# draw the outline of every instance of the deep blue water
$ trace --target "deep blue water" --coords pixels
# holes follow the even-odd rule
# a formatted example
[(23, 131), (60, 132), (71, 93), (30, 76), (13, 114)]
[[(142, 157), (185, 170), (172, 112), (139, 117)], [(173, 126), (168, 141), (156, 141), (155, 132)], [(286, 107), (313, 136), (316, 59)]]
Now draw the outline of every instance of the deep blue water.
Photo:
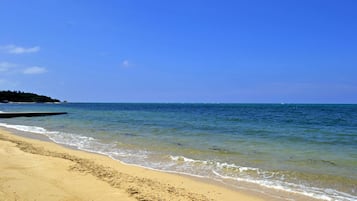
[(80, 149), (102, 153), (124, 162), (161, 170), (179, 172), (199, 176), (208, 177), (238, 186), (240, 181), (245, 181), (268, 187), (294, 192), (325, 200), (357, 200), (357, 105), (257, 104), (173, 104), (75, 103), (66, 104), (0, 104), (0, 111), (67, 111), (69, 115), (31, 118), (0, 119), (2, 126), (45, 135), (57, 143), (75, 146)]

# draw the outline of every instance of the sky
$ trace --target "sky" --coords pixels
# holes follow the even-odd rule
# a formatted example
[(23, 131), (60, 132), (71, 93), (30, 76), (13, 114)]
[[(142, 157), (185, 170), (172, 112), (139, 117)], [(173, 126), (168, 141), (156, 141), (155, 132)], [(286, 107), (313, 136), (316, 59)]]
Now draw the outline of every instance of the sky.
[(17, 90), (37, 93), (72, 102), (158, 102), (241, 103), (357, 103), (357, 1), (353, 0), (249, 0), (244, 1), (200, 0), (145, 1), (131, 0), (57, 0), (0, 0), (0, 90)]

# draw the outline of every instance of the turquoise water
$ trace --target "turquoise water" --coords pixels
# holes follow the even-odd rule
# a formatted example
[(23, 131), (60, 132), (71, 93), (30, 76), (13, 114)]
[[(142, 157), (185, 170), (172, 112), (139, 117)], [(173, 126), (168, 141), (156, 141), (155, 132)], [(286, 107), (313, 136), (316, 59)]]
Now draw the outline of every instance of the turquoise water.
[(281, 104), (149, 104), (69, 103), (67, 104), (0, 104), (0, 111), (67, 111), (68, 115), (46, 117), (26, 118), (0, 119), (0, 126), (45, 135), (57, 143), (69, 145), (85, 150), (104, 154), (124, 162), (160, 170), (176, 172), (215, 179), (238, 187), (242, 181), (256, 184), (262, 186), (305, 195), (323, 200), (357, 200), (357, 105), (317, 105)]

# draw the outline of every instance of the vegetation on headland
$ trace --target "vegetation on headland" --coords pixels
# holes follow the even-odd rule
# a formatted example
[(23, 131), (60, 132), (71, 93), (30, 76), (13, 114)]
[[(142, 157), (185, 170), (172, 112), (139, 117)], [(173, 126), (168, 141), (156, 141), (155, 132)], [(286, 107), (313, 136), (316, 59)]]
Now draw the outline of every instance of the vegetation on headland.
[(32, 93), (28, 93), (19, 91), (0, 91), (0, 102), (4, 103), (13, 102), (34, 102), (39, 103), (50, 102), (54, 103), (55, 102), (60, 102), (60, 100), (51, 98), (51, 97), (40, 95)]

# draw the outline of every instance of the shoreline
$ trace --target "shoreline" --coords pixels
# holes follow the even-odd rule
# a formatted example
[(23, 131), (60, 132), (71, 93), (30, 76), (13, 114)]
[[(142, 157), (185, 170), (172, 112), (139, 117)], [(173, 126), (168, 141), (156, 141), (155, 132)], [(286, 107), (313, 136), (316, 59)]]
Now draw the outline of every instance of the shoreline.
[[(95, 104), (81, 105), (64, 107), (70, 114), (51, 118), (17, 118), (0, 122), (0, 128), (6, 128), (12, 133), (20, 135), (26, 138), (33, 138), (48, 141), (64, 147), (107, 157), (118, 162), (141, 168), (187, 177), (191, 179), (213, 184), (236, 191), (244, 192), (273, 200), (341, 200), (350, 201), (355, 200), (355, 181), (349, 161), (353, 162), (353, 143), (347, 143), (352, 149), (345, 148), (324, 154), (324, 152), (335, 145), (326, 146), (318, 144), (322, 140), (336, 140), (336, 144), (346, 144), (345, 138), (353, 140), (354, 132), (349, 131), (347, 125), (342, 128), (335, 124), (337, 130), (322, 138), (309, 138), (312, 133), (321, 135), (327, 132), (324, 125), (330, 121), (339, 120), (340, 109), (323, 106), (315, 106), (311, 108), (299, 108), (308, 114), (306, 118), (300, 119), (299, 115), (291, 116), (294, 112), (279, 108), (268, 106), (252, 106), (246, 107), (225, 105), (209, 108), (200, 105), (183, 107), (175, 105), (167, 106), (160, 105), (154, 106), (139, 105), (133, 106), (118, 104), (99, 105)], [(316, 124), (310, 125), (309, 119), (314, 118), (315, 112), (324, 114), (331, 111), (334, 115), (323, 121), (316, 118)], [(323, 130), (301, 130), (296, 128), (296, 124), (284, 123), (287, 117), (309, 128), (317, 127)], [(26, 110), (35, 108), (58, 111), (58, 107), (50, 106), (46, 107), (16, 106), (17, 109)], [(263, 122), (249, 126), (255, 115), (262, 115)], [(256, 112), (260, 109), (272, 109), (278, 114)], [(207, 113), (212, 115), (207, 115), (207, 119), (195, 118)], [(276, 134), (285, 137), (278, 139), (279, 145), (275, 139)], [(265, 127), (266, 123), (270, 123), (274, 127)], [(284, 136), (292, 131), (296, 131), (292, 135)], [(242, 111), (247, 111), (249, 115), (245, 116)], [(343, 118), (352, 125), (353, 121)], [(346, 115), (353, 115), (353, 112), (346, 112)], [(236, 111), (237, 115), (232, 116), (232, 111)], [(342, 107), (346, 111), (351, 107)], [(258, 138), (263, 143), (256, 143)], [(185, 110), (193, 106), (193, 110)], [(257, 111), (251, 115), (249, 111)], [(234, 133), (235, 130), (243, 133)], [(305, 144), (312, 141), (311, 145)], [(217, 118), (222, 121), (216, 122)], [(108, 108), (111, 112), (107, 113)]]
[[(114, 197), (103, 198), (107, 196), (101, 194), (109, 191), (120, 197), (120, 200), (237, 200), (237, 199), (250, 201), (271, 200), (274, 199), (265, 196), (236, 190), (216, 184), (208, 179), (193, 178), (187, 175), (182, 175), (178, 173), (168, 173), (128, 164), (122, 163), (103, 155), (64, 147), (53, 142), (45, 141), (19, 136), (12, 132), (6, 129), (0, 128), (0, 161), (2, 161), (0, 167), (0, 199), (2, 196), (6, 200), (26, 200), (30, 198), (40, 200), (60, 200), (67, 197), (73, 197), (73, 200), (85, 200), (89, 199), (100, 200), (113, 200)], [(93, 188), (98, 185), (103, 187), (96, 189), (96, 193), (88, 192), (87, 188), (80, 188), (74, 183), (86, 185), (97, 183)], [(43, 169), (47, 166), (53, 167), (55, 171), (49, 168), (37, 175), (33, 173)], [(42, 190), (33, 185), (29, 186), (32, 182), (41, 183)], [(75, 186), (77, 191), (69, 193), (67, 192)], [(52, 193), (47, 192), (48, 188), (53, 189)], [(30, 172), (30, 176), (22, 177)], [(18, 185), (12, 185), (15, 181)], [(72, 185), (73, 178), (76, 178)], [(59, 162), (62, 166), (57, 166)], [(30, 169), (26, 167), (32, 165)], [(7, 177), (12, 174), (12, 178)], [(36, 161), (41, 165), (35, 164)], [(56, 183), (55, 187), (52, 182)]]

